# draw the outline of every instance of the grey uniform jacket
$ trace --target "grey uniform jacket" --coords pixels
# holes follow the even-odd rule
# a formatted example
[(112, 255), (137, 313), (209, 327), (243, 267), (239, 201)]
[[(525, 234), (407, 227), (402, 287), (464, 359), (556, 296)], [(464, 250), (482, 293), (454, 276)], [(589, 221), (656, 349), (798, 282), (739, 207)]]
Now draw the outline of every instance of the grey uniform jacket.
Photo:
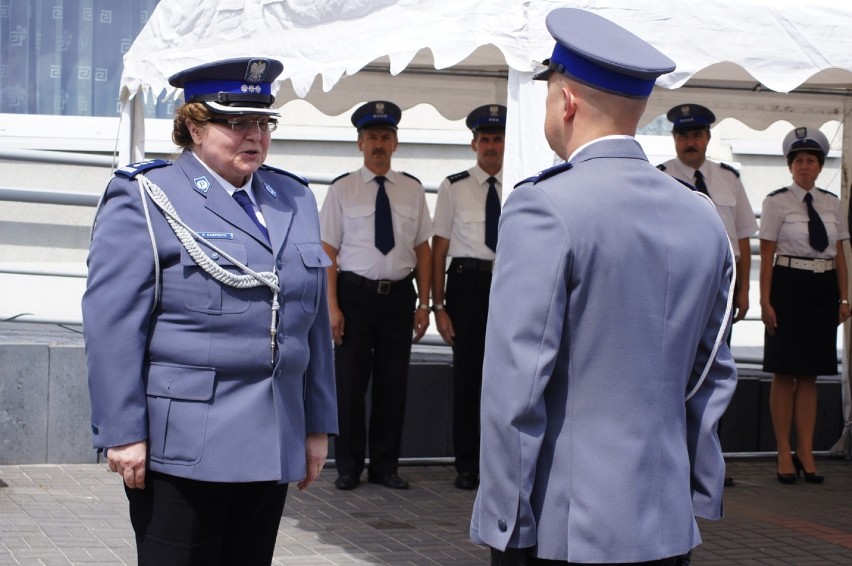
[[(694, 515), (713, 519), (721, 516), (724, 464), (715, 428), (735, 389), (736, 369), (719, 329), (724, 327), (734, 263), (725, 230), (710, 201), (650, 165), (637, 142), (631, 139), (609, 139), (587, 145), (565, 166), (549, 171), (510, 194), (503, 209), (489, 312), (481, 406), (481, 482), (470, 527), (473, 541), (499, 548), (536, 546), (537, 557), (575, 562), (638, 562), (682, 554), (700, 542)], [(707, 376), (692, 398), (685, 400), (712, 356)]]
[[(148, 439), (150, 469), (182, 477), (211, 481), (236, 482), (271, 480), (287, 482), (305, 478), (306, 433), (338, 433), (331, 338), (326, 297), (326, 267), (331, 263), (321, 248), (316, 200), (307, 185), (285, 172), (264, 167), (254, 174), (252, 188), (268, 227), (272, 246), (229, 194), (188, 151), (173, 164), (165, 162), (142, 164), (121, 169), (108, 185), (96, 217), (88, 260), (89, 275), (82, 305), (92, 411), (94, 447), (111, 447)], [(270, 344), (271, 290), (265, 286), (241, 290), (223, 285), (199, 268), (178, 240), (157, 206), (147, 197), (160, 271), (161, 297), (155, 305), (155, 261), (136, 174), (142, 172), (166, 193), (183, 222), (254, 271), (278, 270), (280, 281), (280, 314), (275, 337), (277, 353), (273, 364)], [(221, 267), (238, 272), (226, 258), (204, 249)]]

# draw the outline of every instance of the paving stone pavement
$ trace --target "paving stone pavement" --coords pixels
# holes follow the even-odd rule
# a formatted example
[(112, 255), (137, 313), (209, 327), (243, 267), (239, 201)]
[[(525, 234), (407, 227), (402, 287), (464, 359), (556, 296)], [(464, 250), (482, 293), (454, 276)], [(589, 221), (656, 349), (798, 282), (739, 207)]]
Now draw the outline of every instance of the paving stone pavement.
[[(345, 492), (333, 488), (334, 472), (326, 468), (318, 482), (305, 492), (290, 491), (280, 527), (273, 564), (294, 566), (367, 564), (396, 566), (449, 564), (470, 565), (488, 564), (488, 552), (468, 542), (467, 527), (474, 493), (453, 488), (454, 471), (448, 466), (403, 466), (399, 472), (413, 484), (409, 491), (396, 491), (372, 484), (361, 484), (356, 490)], [(774, 461), (766, 459), (729, 460), (728, 469), (737, 486), (726, 489), (726, 518), (717, 522), (699, 521), (704, 543), (693, 553), (693, 565), (852, 565), (852, 462), (839, 459), (820, 459), (818, 470), (827, 477), (825, 485), (782, 485), (775, 480)], [(136, 564), (133, 534), (127, 515), (126, 500), (118, 477), (99, 464), (0, 466), (0, 565), (45, 565)]]

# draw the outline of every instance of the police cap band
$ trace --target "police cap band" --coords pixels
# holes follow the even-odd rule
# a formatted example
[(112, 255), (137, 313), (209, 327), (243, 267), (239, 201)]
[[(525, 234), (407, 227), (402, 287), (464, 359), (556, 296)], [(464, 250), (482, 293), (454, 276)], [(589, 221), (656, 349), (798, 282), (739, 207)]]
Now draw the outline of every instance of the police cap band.
[(668, 111), (666, 115), (667, 119), (673, 124), (672, 131), (675, 133), (708, 128), (716, 121), (716, 117), (712, 111), (705, 107), (697, 104), (688, 103), (675, 106)]
[(785, 137), (782, 143), (783, 153), (786, 157), (795, 152), (805, 150), (818, 152), (827, 157), (830, 148), (830, 144), (826, 136), (818, 128), (802, 127), (797, 127), (789, 132)]
[(388, 101), (379, 100), (368, 102), (357, 108), (353, 113), (351, 119), (352, 124), (360, 131), (365, 128), (376, 127), (381, 127), (390, 128), (396, 130), (401, 117), (401, 109), (395, 104)]
[(552, 56), (543, 62), (548, 68), (532, 77), (538, 80), (545, 80), (555, 71), (596, 89), (624, 96), (643, 99), (649, 96), (658, 77), (674, 71), (676, 63), (645, 41), (611, 21), (592, 12), (574, 8), (557, 8), (546, 16), (546, 27), (556, 41)]
[(495, 104), (489, 104), (477, 108), (470, 112), (466, 119), (466, 126), (474, 133), (489, 131), (505, 131), (507, 110), (506, 106)]
[(283, 64), (276, 59), (255, 58), (237, 58), (217, 61), (200, 65), (178, 72), (169, 78), (170, 85), (184, 90), (184, 102), (202, 102), (213, 112), (225, 114), (253, 114), (278, 115), (277, 111), (269, 107), (275, 102), (272, 93), (272, 84), (283, 69)]

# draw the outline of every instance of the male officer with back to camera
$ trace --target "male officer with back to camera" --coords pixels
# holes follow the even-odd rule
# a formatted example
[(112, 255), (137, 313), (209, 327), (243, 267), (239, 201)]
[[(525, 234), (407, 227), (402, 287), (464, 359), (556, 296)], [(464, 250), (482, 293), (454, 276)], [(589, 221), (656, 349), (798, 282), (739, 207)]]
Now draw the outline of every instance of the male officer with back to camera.
[[(474, 489), (478, 486), (479, 464), (479, 407), (486, 324), (493, 264), (497, 242), (497, 229), (502, 199), (502, 170), (506, 116), (506, 106), (491, 104), (476, 108), (467, 117), (466, 124), (473, 134), (471, 146), (477, 157), (477, 163), (470, 169), (447, 177), (439, 187), (434, 219), (432, 309), (435, 315), (437, 329), (443, 340), (453, 348), (453, 442), (457, 475), (454, 485), (461, 489)], [(448, 270), (446, 266), (447, 254), (453, 257)]]
[(516, 187), (504, 204), (489, 307), (482, 394), (480, 486), (471, 521), (472, 541), (492, 547), (492, 564), (642, 563), (671, 565), (701, 541), (695, 517), (718, 519), (722, 512), (724, 463), (715, 428), (734, 391), (737, 371), (724, 340), (730, 314), (729, 295), (734, 273), (733, 255), (723, 226), (710, 201), (652, 166), (633, 136), (657, 77), (675, 70), (674, 62), (641, 39), (592, 12), (561, 7), (548, 14), (546, 24), (557, 43), (546, 69), (535, 78), (547, 79), (545, 134), (550, 146), (565, 162)]
[[(397, 474), (405, 406), (411, 345), (423, 336), (429, 324), (429, 295), (431, 279), (431, 254), (428, 240), (432, 234), (432, 226), (422, 184), (413, 176), (391, 169), (391, 158), (398, 146), (397, 127), (402, 114), (399, 106), (387, 101), (372, 101), (361, 106), (353, 113), (352, 122), (358, 133), (358, 148), (363, 153), (364, 165), (357, 171), (345, 174), (332, 182), (320, 213), (323, 247), (330, 258), (328, 299), (334, 343), (340, 431), (336, 438), (334, 454), (338, 475), (334, 485), (341, 490), (354, 489), (359, 484), (369, 444), (368, 481), (396, 489), (408, 489), (409, 483)], [(365, 397), (372, 378), (369, 440), (367, 431)], [(417, 293), (412, 281), (417, 280)]]
[[(735, 255), (737, 282), (733, 301), (734, 309), (733, 324), (743, 319), (749, 308), (749, 290), (751, 258), (750, 239), (757, 231), (757, 223), (738, 171), (726, 163), (717, 163), (706, 159), (706, 152), (711, 136), (710, 128), (716, 119), (712, 111), (698, 104), (682, 104), (669, 109), (667, 119), (673, 124), (672, 131), (677, 157), (659, 165), (659, 169), (691, 185), (711, 198), (725, 227)], [(733, 478), (725, 476), (725, 486), (734, 486)], [(730, 346), (730, 333), (727, 340)]]

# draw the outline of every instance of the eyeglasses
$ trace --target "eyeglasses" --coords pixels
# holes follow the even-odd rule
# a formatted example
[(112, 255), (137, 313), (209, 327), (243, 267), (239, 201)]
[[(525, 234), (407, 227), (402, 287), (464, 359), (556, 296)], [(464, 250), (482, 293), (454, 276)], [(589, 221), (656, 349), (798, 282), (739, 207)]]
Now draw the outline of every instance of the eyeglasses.
[(210, 118), (208, 121), (215, 124), (220, 124), (229, 125), (233, 132), (245, 134), (255, 127), (262, 133), (272, 132), (276, 130), (279, 122), (275, 119), (245, 120), (234, 120)]

